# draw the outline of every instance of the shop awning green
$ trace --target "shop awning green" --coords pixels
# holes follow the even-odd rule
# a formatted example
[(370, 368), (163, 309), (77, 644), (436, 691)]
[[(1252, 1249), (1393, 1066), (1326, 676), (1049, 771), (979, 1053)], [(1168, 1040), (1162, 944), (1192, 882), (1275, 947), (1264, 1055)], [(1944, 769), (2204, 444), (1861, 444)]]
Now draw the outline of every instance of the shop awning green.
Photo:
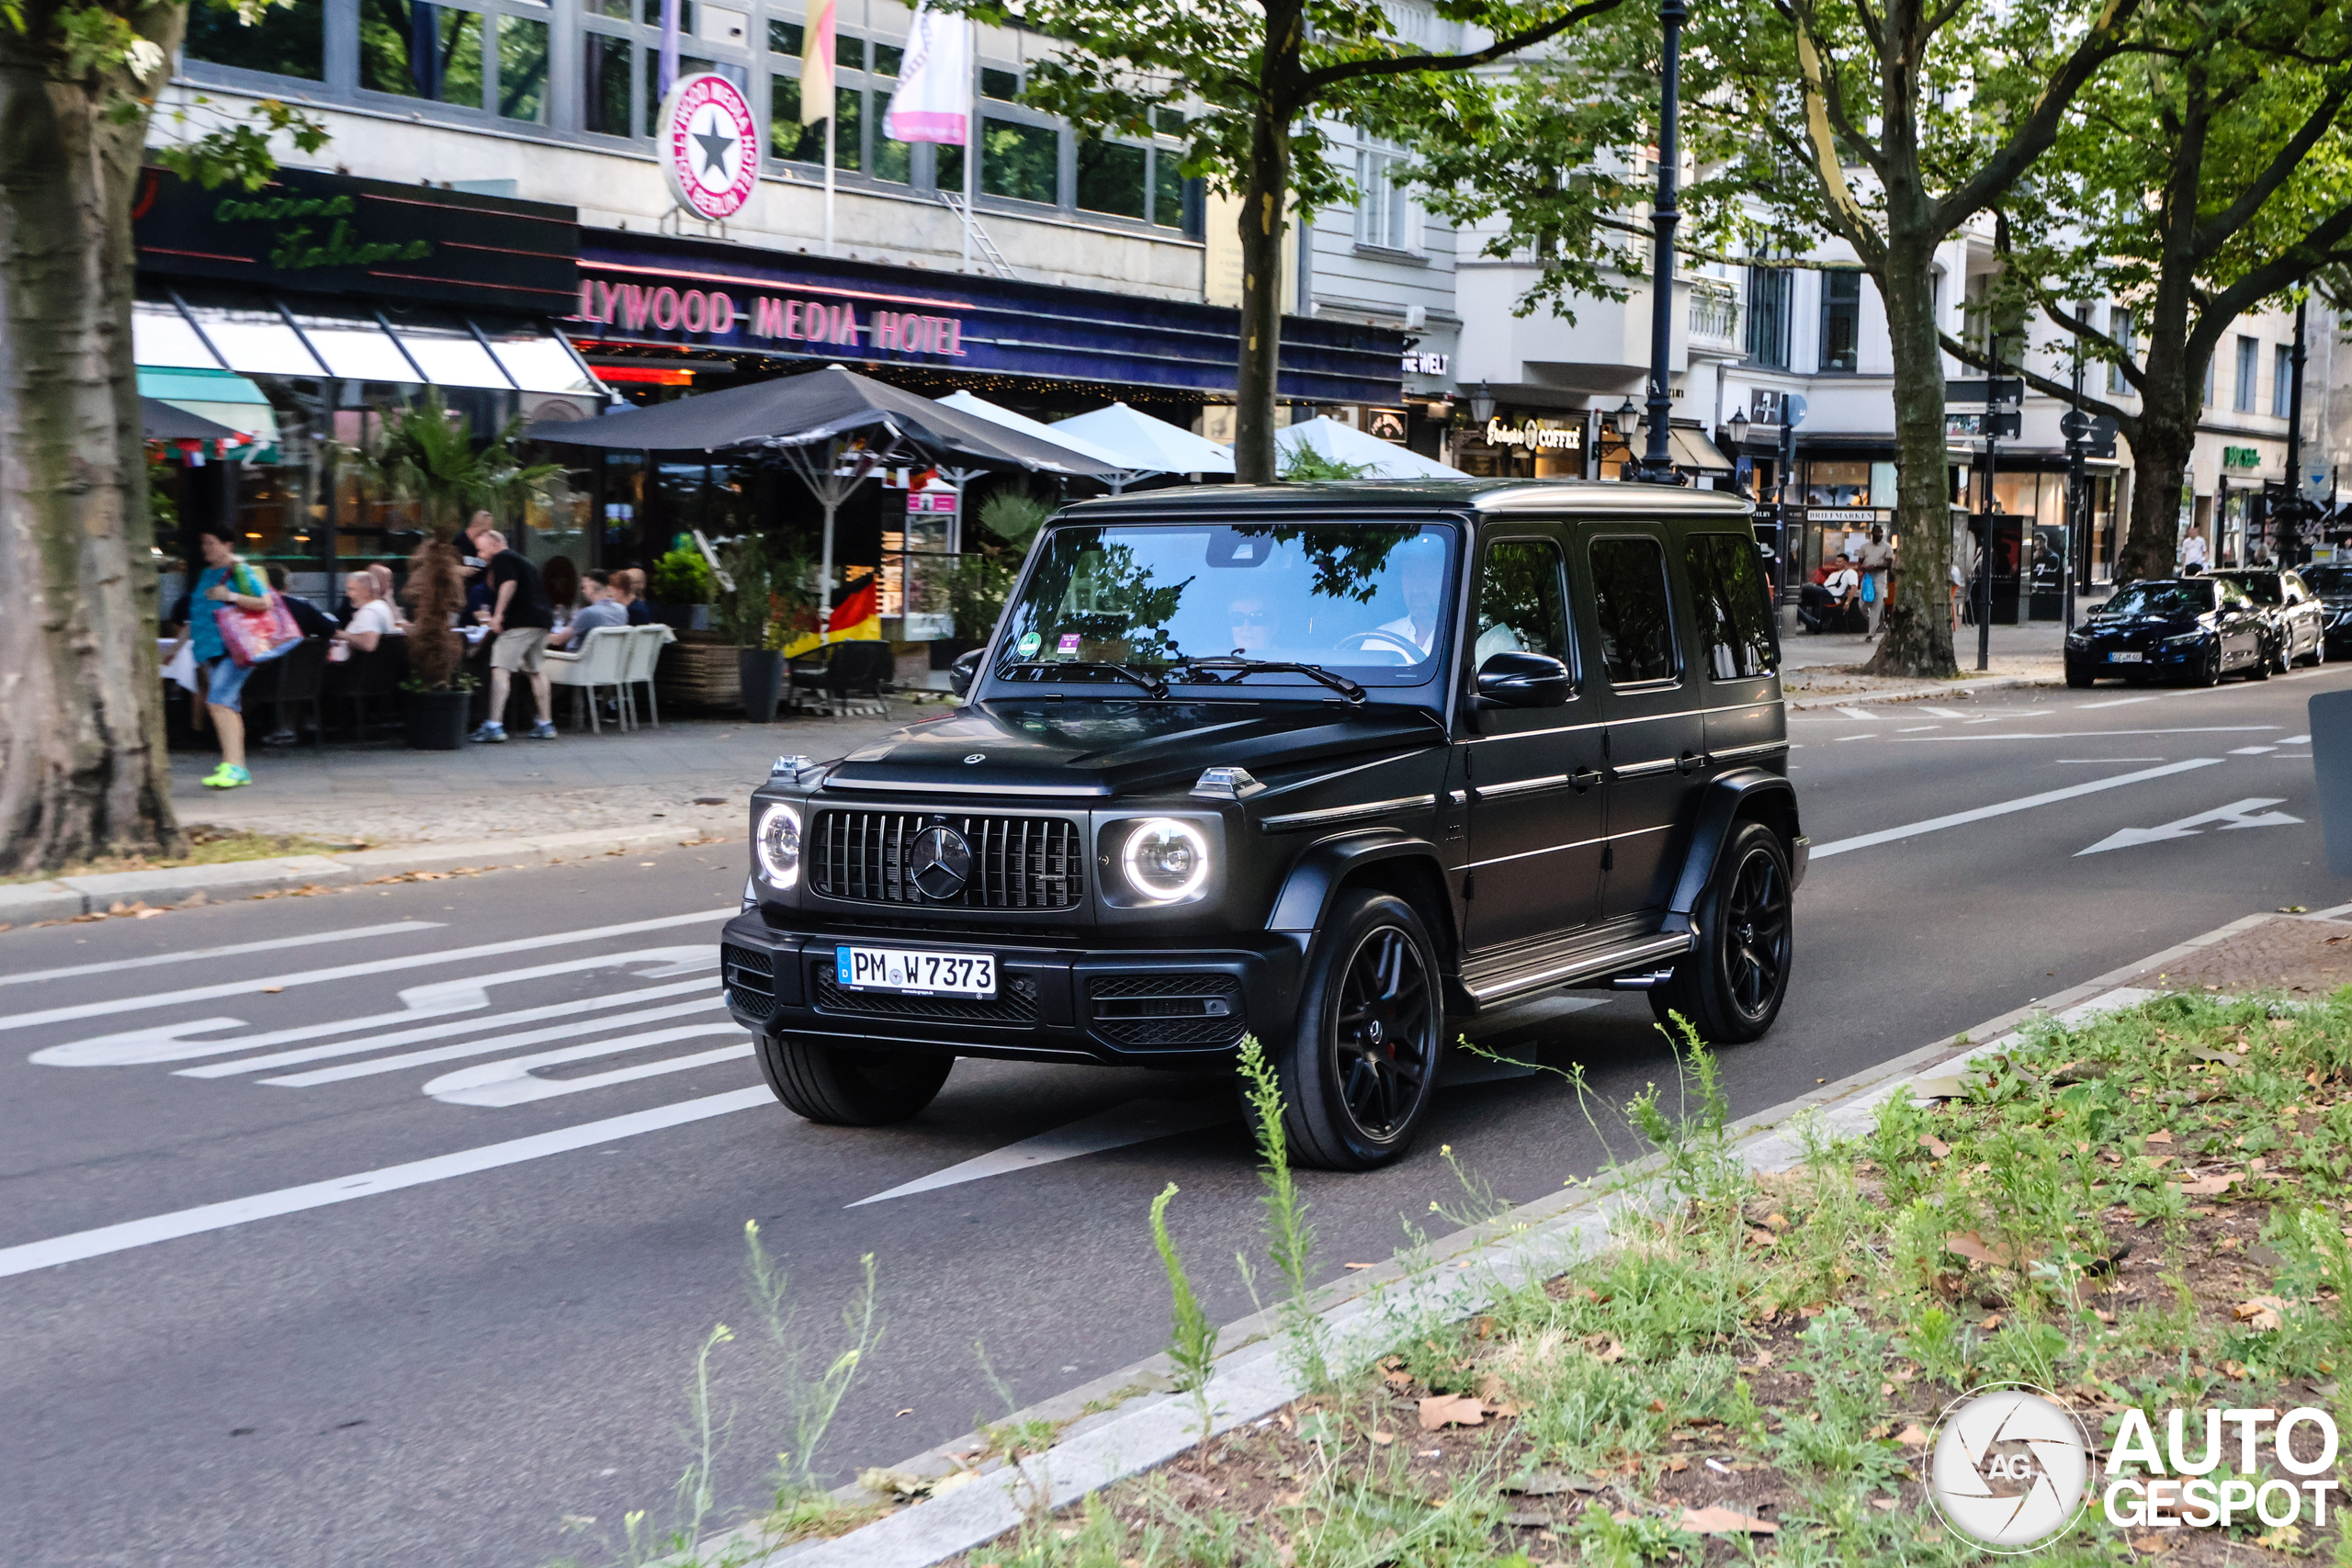
[(143, 438), (150, 441), (200, 441), (211, 443), (243, 438), (243, 433), (187, 411), (173, 404), (142, 394), (141, 400)]
[(820, 369), (589, 419), (543, 423), (526, 427), (524, 438), (562, 445), (626, 450), (714, 452), (729, 448), (808, 446), (839, 437), (864, 436), (885, 457), (910, 446), (932, 462), (1022, 469), (1100, 478), (1116, 470), (1097, 457), (1009, 428), (855, 374), (838, 365)]
[(231, 449), (225, 456), (246, 463), (273, 463), (277, 460), (277, 428), (275, 409), (260, 388), (246, 377), (217, 369), (141, 366), (136, 368), (142, 404), (152, 401), (249, 438), (253, 445)]

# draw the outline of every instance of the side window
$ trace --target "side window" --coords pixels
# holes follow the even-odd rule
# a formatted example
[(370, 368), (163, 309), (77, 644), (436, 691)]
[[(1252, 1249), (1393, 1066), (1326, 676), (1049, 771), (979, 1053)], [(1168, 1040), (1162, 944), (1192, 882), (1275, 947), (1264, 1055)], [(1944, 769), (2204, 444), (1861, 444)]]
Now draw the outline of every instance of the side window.
[(1646, 536), (1594, 539), (1589, 553), (1595, 585), (1597, 625), (1610, 682), (1618, 685), (1674, 679), (1679, 672), (1675, 653), (1665, 554), (1659, 541)]
[(1779, 664), (1769, 586), (1755, 547), (1748, 537), (1732, 534), (1694, 534), (1686, 543), (1686, 562), (1712, 677), (1720, 680), (1772, 674)]
[(1569, 663), (1564, 557), (1557, 544), (1546, 539), (1509, 539), (1491, 544), (1487, 550), (1476, 605), (1476, 628), (1472, 664), (1474, 671), (1496, 653), (1517, 651), (1543, 654)]

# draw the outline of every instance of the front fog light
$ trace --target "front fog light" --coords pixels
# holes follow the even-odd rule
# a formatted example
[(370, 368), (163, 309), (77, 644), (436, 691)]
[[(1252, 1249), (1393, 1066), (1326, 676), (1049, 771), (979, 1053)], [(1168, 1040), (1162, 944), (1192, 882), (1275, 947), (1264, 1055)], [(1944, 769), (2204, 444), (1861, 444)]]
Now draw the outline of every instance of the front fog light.
[(762, 817), (753, 840), (755, 856), (761, 872), (771, 886), (787, 890), (797, 885), (801, 859), (801, 823), (798, 809), (791, 804), (778, 803), (770, 806)]
[(1196, 897), (1204, 886), (1210, 872), (1210, 850), (1205, 835), (1193, 824), (1177, 819), (1155, 818), (1137, 823), (1126, 839), (1123, 858), (1127, 881), (1136, 893), (1156, 903), (1175, 903)]

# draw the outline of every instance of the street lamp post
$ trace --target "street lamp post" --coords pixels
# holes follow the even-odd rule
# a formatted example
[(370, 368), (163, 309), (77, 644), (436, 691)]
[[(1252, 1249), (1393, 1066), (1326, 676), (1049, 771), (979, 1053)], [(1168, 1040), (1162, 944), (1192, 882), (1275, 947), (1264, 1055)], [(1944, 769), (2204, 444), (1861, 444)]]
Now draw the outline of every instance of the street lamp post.
[(1673, 241), (1679, 220), (1676, 198), (1679, 155), (1678, 139), (1679, 31), (1687, 14), (1681, 0), (1660, 0), (1663, 43), (1657, 186), (1651, 224), (1655, 246), (1647, 443), (1637, 478), (1648, 483), (1679, 484), (1672, 460), (1670, 444), (1671, 399), (1668, 380), (1672, 321)]

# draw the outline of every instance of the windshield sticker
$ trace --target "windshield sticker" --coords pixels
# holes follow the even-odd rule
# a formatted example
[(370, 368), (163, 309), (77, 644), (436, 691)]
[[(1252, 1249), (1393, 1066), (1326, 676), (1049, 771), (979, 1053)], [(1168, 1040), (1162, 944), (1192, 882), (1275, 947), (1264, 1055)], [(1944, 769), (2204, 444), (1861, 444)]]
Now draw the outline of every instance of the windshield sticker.
[(1018, 643), (1018, 652), (1023, 660), (1034, 658), (1042, 647), (1042, 637), (1038, 633), (1032, 631), (1023, 635)]
[(1057, 651), (1060, 656), (1067, 658), (1075, 658), (1080, 650), (1080, 636), (1075, 633), (1065, 633), (1058, 638)]

